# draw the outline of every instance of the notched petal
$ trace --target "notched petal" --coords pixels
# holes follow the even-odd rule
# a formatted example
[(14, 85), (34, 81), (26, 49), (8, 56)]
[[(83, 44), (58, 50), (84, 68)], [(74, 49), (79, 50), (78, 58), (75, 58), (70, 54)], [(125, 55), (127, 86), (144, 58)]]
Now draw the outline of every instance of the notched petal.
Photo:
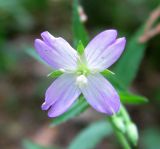
[(101, 75), (100, 74), (97, 74), (93, 75), (89, 75), (88, 78), (88, 85), (81, 89), (84, 96), (91, 106), (99, 112), (104, 113), (108, 115), (112, 115), (118, 112), (120, 108), (120, 99), (118, 94), (111, 84)]
[(60, 115), (64, 113), (73, 103), (78, 97), (79, 96), (81, 92), (75, 83), (76, 79), (75, 75), (71, 74), (63, 74), (53, 82), (47, 90), (45, 96), (45, 101), (42, 105), (42, 110), (49, 110), (48, 112), (48, 116), (51, 117), (55, 117)]
[(60, 69), (60, 68), (68, 70), (75, 70), (77, 66), (77, 62), (78, 56), (77, 52), (69, 45), (69, 43), (62, 38), (60, 37), (56, 38), (49, 33), (49, 32), (46, 31), (41, 34), (43, 41), (39, 39), (36, 39), (35, 42), (35, 47), (38, 53), (44, 61), (45, 61), (54, 69)]
[(90, 68), (93, 69), (95, 68), (100, 70), (101, 71), (105, 70), (106, 69), (116, 62), (119, 58), (123, 52), (125, 48), (126, 42), (126, 41), (125, 37), (121, 37), (123, 38), (119, 38), (113, 43), (109, 46), (97, 57), (95, 61), (92, 61), (89, 65)]
[(111, 30), (107, 30), (100, 33), (91, 40), (85, 49), (85, 55), (88, 62), (91, 63), (93, 61), (95, 61), (98, 56), (110, 45), (116, 40), (117, 35), (117, 31), (113, 29), (109, 29)]

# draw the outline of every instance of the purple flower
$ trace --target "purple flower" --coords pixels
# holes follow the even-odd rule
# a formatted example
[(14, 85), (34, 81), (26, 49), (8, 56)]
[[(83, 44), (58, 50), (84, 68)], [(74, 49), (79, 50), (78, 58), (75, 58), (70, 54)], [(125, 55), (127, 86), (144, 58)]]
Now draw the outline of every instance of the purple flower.
[(42, 105), (42, 110), (48, 110), (48, 117), (56, 117), (64, 113), (75, 101), (82, 92), (83, 95), (91, 106), (98, 111), (105, 114), (112, 115), (119, 111), (120, 105), (120, 99), (118, 94), (111, 84), (99, 73), (106, 69), (116, 62), (121, 55), (125, 47), (126, 42), (125, 38), (117, 38), (117, 30), (106, 30), (97, 35), (96, 37), (91, 40), (85, 49), (84, 54), (80, 55), (71, 47), (67, 41), (60, 37), (56, 38), (48, 32), (43, 32), (41, 35), (44, 40), (38, 39), (35, 40), (35, 47), (38, 53), (42, 59), (46, 62), (55, 70), (60, 70), (64, 73), (54, 81), (47, 90), (45, 96), (45, 101)]

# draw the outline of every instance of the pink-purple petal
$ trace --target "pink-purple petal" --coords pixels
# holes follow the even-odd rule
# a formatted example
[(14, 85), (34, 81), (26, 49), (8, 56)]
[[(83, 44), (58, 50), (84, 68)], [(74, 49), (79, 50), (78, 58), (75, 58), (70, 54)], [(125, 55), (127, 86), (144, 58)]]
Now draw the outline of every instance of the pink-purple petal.
[(43, 39), (43, 41), (39, 39), (36, 39), (35, 42), (35, 47), (38, 53), (42, 59), (46, 62), (54, 69), (60, 69), (75, 70), (77, 66), (77, 62), (78, 56), (76, 51), (62, 38), (56, 38), (49, 33), (47, 32), (43, 32), (41, 35)]
[(76, 76), (72, 74), (64, 74), (59, 77), (50, 85), (45, 94), (45, 101), (42, 105), (42, 110), (48, 110), (59, 98), (61, 96), (68, 90), (70, 86), (75, 86), (74, 83), (75, 85)]
[(98, 56), (96, 60), (91, 63), (90, 63), (89, 67), (92, 69), (94, 69), (94, 68), (99, 70), (102, 71), (109, 67), (117, 61), (123, 52), (125, 48), (126, 40), (123, 36), (122, 38), (119, 38), (113, 43), (109, 46)]
[(37, 52), (43, 60), (47, 63), (54, 69), (58, 69), (59, 65), (54, 61), (53, 56), (55, 56), (55, 53), (53, 53), (51, 48), (46, 45), (42, 40), (38, 39), (37, 40), (36, 38), (35, 43), (34, 45)]
[(96, 60), (97, 56), (102, 53), (105, 49), (115, 41), (117, 36), (117, 31), (113, 29), (109, 30), (107, 30), (100, 33), (91, 40), (85, 49), (85, 56), (89, 64)]
[(56, 117), (62, 114), (67, 111), (79, 96), (81, 92), (77, 86), (73, 85), (69, 87), (68, 87), (66, 91), (60, 96), (59, 95), (59, 99), (55, 102), (56, 103), (52, 105), (48, 112), (48, 116), (51, 117)]
[(110, 83), (100, 74), (93, 74), (95, 75), (90, 75), (86, 78), (88, 78), (88, 83), (85, 87), (81, 88), (83, 94), (86, 99), (91, 106), (98, 111), (102, 113), (109, 114), (107, 115), (112, 115), (118, 112), (120, 107), (120, 101), (119, 96), (116, 91)]
[(77, 99), (81, 92), (79, 88), (77, 87), (75, 83), (76, 79), (76, 76), (72, 74), (63, 74), (53, 82), (47, 90), (45, 96), (45, 101), (42, 105), (42, 110), (47, 110), (49, 109), (48, 115), (50, 116), (48, 117), (55, 117), (63, 113), (71, 106), (73, 102)]
[(67, 41), (60, 37), (57, 38), (51, 35), (49, 32), (45, 31), (46, 32), (42, 32), (41, 35), (45, 43), (52, 47), (54, 49), (58, 52), (63, 56), (64, 56), (72, 61), (73, 65), (75, 65), (77, 61), (77, 57), (78, 55), (76, 51), (76, 50), (73, 49)]

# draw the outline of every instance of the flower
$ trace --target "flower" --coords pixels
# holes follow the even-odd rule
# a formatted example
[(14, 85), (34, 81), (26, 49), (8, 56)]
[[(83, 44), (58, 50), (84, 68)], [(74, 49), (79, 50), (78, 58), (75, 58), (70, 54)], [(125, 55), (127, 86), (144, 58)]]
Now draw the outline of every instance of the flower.
[(118, 112), (120, 108), (120, 99), (118, 94), (111, 84), (99, 73), (101, 72), (109, 67), (116, 62), (121, 55), (125, 47), (126, 41), (124, 37), (117, 39), (117, 31), (112, 29), (102, 32), (92, 39), (86, 47), (83, 54), (81, 55), (75, 50), (71, 47), (69, 43), (60, 37), (56, 38), (46, 31), (41, 34), (43, 40), (39, 39), (35, 39), (35, 46), (36, 50), (42, 59), (46, 62), (55, 70), (62, 70), (63, 74), (54, 81), (47, 90), (45, 96), (45, 101), (42, 105), (42, 110), (48, 110), (48, 117), (56, 117), (64, 113), (75, 101), (80, 95), (82, 93), (85, 98), (90, 105), (99, 112), (107, 114), (112, 115)]

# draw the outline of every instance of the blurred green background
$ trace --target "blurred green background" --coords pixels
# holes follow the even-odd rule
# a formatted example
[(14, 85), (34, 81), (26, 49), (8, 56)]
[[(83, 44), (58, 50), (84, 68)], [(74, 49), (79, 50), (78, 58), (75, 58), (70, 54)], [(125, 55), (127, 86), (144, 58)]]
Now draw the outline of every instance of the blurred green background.
[[(51, 130), (48, 130), (47, 125), (49, 120), (44, 112), (40, 108), (43, 98), (45, 90), (52, 81), (51, 79), (47, 79), (46, 76), (50, 70), (31, 57), (26, 51), (33, 47), (34, 41), (35, 38), (39, 38), (41, 32), (47, 30), (55, 36), (62, 36), (72, 43), (72, 30), (71, 26), (72, 18), (72, 0), (0, 0), (0, 145), (2, 149), (22, 149), (22, 142), (25, 138), (29, 138), (35, 142), (42, 144), (44, 146), (50, 146), (54, 145), (63, 147), (65, 148), (78, 132), (91, 122), (98, 119), (102, 116), (96, 113), (92, 114), (93, 111), (88, 111), (78, 117)], [(140, 131), (140, 137), (139, 148), (146, 149), (158, 149), (160, 145), (160, 92), (160, 35), (158, 35), (147, 42), (147, 48), (142, 62), (139, 69), (138, 74), (131, 87), (134, 92), (139, 93), (149, 98), (150, 100), (148, 104), (137, 106), (128, 106), (128, 109), (131, 116), (136, 123)], [(130, 38), (140, 26), (144, 24), (149, 17), (151, 12), (159, 6), (160, 2), (159, 0), (124, 0), (120, 1), (116, 0), (80, 0), (81, 4), (83, 7), (88, 19), (85, 23), (88, 32), (91, 37), (106, 29), (115, 28), (119, 31), (119, 34)], [(106, 148), (113, 149), (117, 149), (117, 142), (112, 138), (105, 138), (97, 147), (97, 149), (102, 149)]]

